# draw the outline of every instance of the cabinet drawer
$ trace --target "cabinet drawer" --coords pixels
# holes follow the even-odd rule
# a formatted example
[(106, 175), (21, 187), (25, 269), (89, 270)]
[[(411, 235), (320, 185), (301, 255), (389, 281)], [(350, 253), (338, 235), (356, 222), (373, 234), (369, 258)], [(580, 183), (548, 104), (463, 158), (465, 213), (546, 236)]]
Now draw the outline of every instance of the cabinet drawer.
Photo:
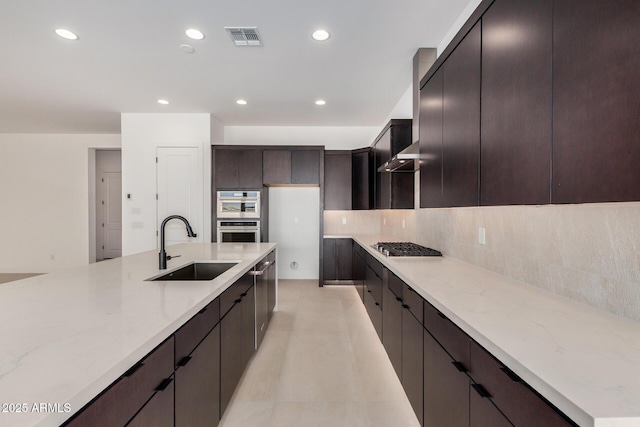
[(172, 376), (174, 368), (174, 340), (172, 336), (129, 370), (92, 402), (87, 405), (81, 412), (66, 425), (75, 427), (86, 426), (103, 426), (107, 427), (124, 426), (145, 404), (154, 394), (161, 383)]
[(375, 259), (371, 254), (367, 253), (366, 256), (366, 262), (369, 267), (375, 272), (378, 277), (382, 278), (383, 276), (384, 267), (382, 263)]
[(379, 337), (382, 341), (382, 312), (380, 304), (375, 301), (371, 295), (372, 294), (364, 291), (364, 304), (368, 314)]
[(401, 301), (403, 297), (403, 286), (405, 285), (403, 281), (392, 273), (390, 271), (388, 274), (388, 286), (390, 291)]
[(214, 327), (218, 322), (220, 318), (220, 302), (218, 297), (214, 301), (209, 304), (178, 330), (175, 334), (175, 359), (176, 363), (180, 362), (184, 357), (188, 356)]
[(405, 283), (403, 282), (402, 296), (404, 303), (413, 316), (422, 324), (424, 325), (423, 318), (423, 306), (424, 300), (418, 293)]
[(512, 372), (479, 345), (472, 341), (470, 348), (471, 367), (470, 374), (474, 381), (484, 388), (493, 402), (516, 427), (535, 427), (543, 425), (546, 427), (569, 426), (575, 425), (567, 420), (548, 403), (540, 397)]
[(379, 304), (380, 307), (382, 307), (382, 290), (383, 282), (382, 278), (375, 274), (375, 272), (367, 265), (366, 274), (366, 292), (370, 294), (375, 302)]
[(219, 313), (221, 318), (238, 302), (253, 284), (253, 276), (246, 274), (240, 278), (220, 295), (220, 302)]
[(469, 346), (470, 340), (468, 336), (450, 320), (428, 302), (424, 303), (424, 326), (445, 350), (450, 355), (453, 360), (462, 364), (464, 368), (469, 369)]

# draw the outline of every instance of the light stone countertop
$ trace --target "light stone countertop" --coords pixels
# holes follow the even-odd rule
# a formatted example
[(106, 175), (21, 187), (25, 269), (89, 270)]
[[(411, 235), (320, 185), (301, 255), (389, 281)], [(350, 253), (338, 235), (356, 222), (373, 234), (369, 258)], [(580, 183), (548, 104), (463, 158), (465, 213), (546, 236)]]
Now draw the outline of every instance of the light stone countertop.
[(395, 241), (387, 237), (378, 235), (364, 235), (342, 236), (334, 235), (330, 237), (351, 237), (390, 270), (409, 285), (468, 334), (579, 425), (592, 427), (640, 427), (640, 323), (612, 315), (600, 310), (510, 279), (492, 272), (446, 257), (385, 257), (370, 246), (379, 241)]
[[(182, 256), (169, 261), (167, 270), (158, 270), (158, 251), (151, 251), (0, 285), (0, 326), (2, 346), (0, 352), (0, 426), (58, 426), (157, 346), (276, 247), (273, 243), (239, 243), (206, 244), (190, 243), (167, 247), (167, 253)], [(240, 261), (237, 265), (210, 282), (151, 282), (145, 280), (194, 261)], [(12, 413), (12, 404), (26, 404), (27, 413)], [(37, 412), (40, 403), (52, 404), (48, 411)]]

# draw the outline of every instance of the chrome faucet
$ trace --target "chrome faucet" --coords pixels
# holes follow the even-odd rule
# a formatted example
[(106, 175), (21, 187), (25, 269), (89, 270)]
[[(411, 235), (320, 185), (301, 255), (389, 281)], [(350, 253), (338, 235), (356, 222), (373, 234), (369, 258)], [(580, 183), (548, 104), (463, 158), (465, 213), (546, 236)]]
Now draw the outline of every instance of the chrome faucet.
[(159, 269), (163, 270), (167, 268), (167, 261), (173, 257), (167, 255), (165, 249), (165, 226), (167, 222), (173, 219), (180, 219), (185, 223), (188, 237), (197, 237), (196, 233), (194, 233), (192, 228), (186, 218), (178, 215), (172, 215), (164, 219), (161, 225), (161, 249), (159, 255)]

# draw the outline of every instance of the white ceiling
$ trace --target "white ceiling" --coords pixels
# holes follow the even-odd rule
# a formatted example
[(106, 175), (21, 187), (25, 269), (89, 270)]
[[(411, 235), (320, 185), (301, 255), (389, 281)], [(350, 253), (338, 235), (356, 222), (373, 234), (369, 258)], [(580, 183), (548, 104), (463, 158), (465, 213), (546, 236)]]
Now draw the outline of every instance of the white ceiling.
[[(376, 126), (382, 123), (411, 83), (412, 58), (419, 47), (437, 47), (470, 0), (267, 0), (30, 0), (26, 1), (0, 0), (0, 133), (120, 133), (120, 113), (211, 113), (227, 125), (344, 126)], [(224, 30), (224, 26), (257, 26), (265, 47), (236, 48)], [(322, 44), (310, 38), (311, 32), (320, 27), (330, 30), (331, 38)], [(79, 41), (67, 41), (55, 35), (54, 28), (68, 28), (79, 35)], [(207, 35), (203, 41), (189, 40), (183, 32), (190, 27), (198, 28)], [(185, 43), (192, 45), (196, 51), (189, 55), (178, 48)], [(159, 98), (167, 98), (172, 104), (163, 107), (155, 102)], [(327, 100), (327, 106), (318, 107), (313, 102), (320, 98)], [(249, 105), (239, 106), (234, 102), (239, 98), (247, 99)]]

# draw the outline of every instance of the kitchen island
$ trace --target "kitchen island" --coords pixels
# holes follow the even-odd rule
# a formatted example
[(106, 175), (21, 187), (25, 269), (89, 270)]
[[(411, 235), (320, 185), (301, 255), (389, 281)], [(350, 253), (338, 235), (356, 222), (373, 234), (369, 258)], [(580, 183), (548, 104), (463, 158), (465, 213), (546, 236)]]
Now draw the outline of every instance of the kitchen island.
[(372, 257), (419, 294), (424, 300), (449, 319), (474, 341), (484, 348), (542, 396), (580, 426), (597, 427), (623, 427), (640, 426), (640, 324), (485, 270), (450, 258), (445, 257), (386, 257), (370, 246), (379, 241), (394, 241), (389, 236), (373, 235), (334, 235), (324, 237), (339, 238), (350, 237)]
[[(169, 261), (168, 270), (158, 270), (158, 251), (151, 251), (0, 285), (0, 320), (2, 335), (2, 348), (0, 356), (0, 426), (57, 426), (72, 416), (211, 302), (275, 248), (273, 243), (244, 243), (200, 244), (195, 243), (170, 246), (167, 253), (182, 256)], [(211, 281), (201, 282), (147, 280), (191, 262), (212, 260), (238, 262), (235, 266)]]

